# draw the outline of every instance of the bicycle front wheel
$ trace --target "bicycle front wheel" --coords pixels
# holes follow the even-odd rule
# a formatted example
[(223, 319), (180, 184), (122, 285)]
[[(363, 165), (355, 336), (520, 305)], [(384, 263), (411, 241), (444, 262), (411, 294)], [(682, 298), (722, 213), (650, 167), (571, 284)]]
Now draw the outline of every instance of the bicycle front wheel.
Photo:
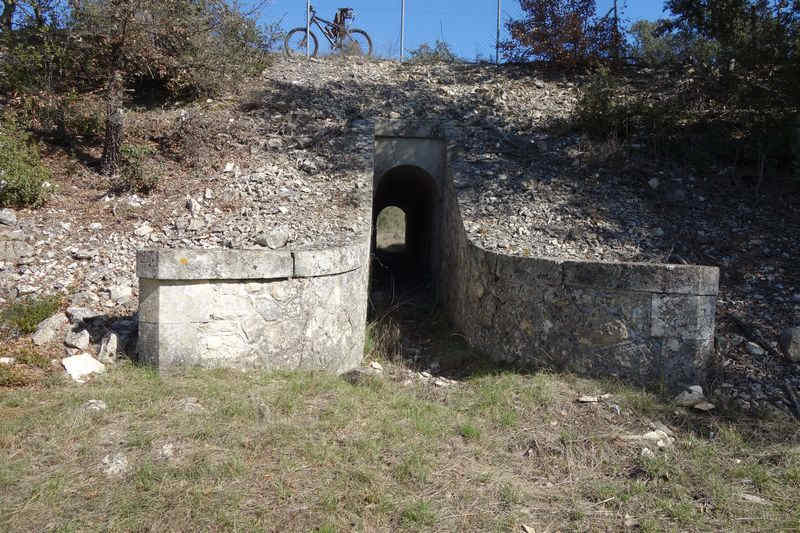
[(284, 41), (284, 49), (287, 56), (294, 57), (306, 55), (307, 45), (312, 57), (316, 57), (318, 49), (318, 42), (316, 37), (313, 32), (307, 32), (307, 28), (302, 27), (291, 29), (287, 34)]
[(365, 31), (358, 29), (350, 29), (342, 39), (342, 52), (347, 55), (356, 55), (371, 56), (373, 49), (371, 39)]

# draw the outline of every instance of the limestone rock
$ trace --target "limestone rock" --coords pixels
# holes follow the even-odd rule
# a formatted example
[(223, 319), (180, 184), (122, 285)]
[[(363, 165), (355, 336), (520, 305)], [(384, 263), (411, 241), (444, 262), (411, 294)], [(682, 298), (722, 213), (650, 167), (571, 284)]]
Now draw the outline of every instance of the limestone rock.
[(207, 409), (200, 403), (198, 399), (194, 397), (187, 397), (180, 400), (176, 403), (176, 408), (185, 412), (192, 413), (196, 413), (203, 412)]
[(95, 317), (102, 316), (102, 313), (89, 308), (76, 306), (67, 307), (66, 314), (69, 319), (71, 324), (80, 324), (88, 321)]
[(77, 331), (68, 331), (65, 337), (64, 344), (69, 347), (75, 348), (83, 351), (87, 350), (91, 341), (90, 335), (88, 331), (84, 329)]
[(32, 336), (33, 343), (37, 346), (41, 346), (54, 341), (58, 339), (68, 324), (67, 316), (60, 312), (37, 324), (36, 332)]
[(793, 362), (800, 362), (800, 326), (796, 326), (791, 328), (788, 328), (782, 332), (779, 342), (780, 347), (784, 354)]
[(16, 359), (12, 357), (0, 357), (0, 365), (3, 365), (8, 366), (13, 365), (16, 361)]
[(32, 256), (35, 251), (33, 247), (21, 240), (0, 240), (0, 261), (15, 262), (21, 258)]
[(87, 402), (83, 404), (83, 409), (86, 411), (94, 411), (99, 412), (107, 409), (107, 405), (103, 400), (92, 399), (87, 401)]
[(0, 209), (0, 225), (12, 226), (16, 225), (17, 221), (16, 213), (13, 210), (5, 208), (7, 209)]
[(122, 477), (130, 470), (129, 463), (125, 455), (121, 453), (116, 453), (113, 456), (109, 454), (104, 457), (102, 461), (102, 468), (104, 473), (109, 477)]
[(699, 385), (693, 385), (679, 394), (674, 400), (679, 406), (688, 407), (692, 407), (701, 402), (705, 401), (705, 398), (703, 390)]
[(72, 379), (79, 383), (84, 383), (88, 377), (92, 374), (105, 372), (105, 366), (87, 353), (82, 353), (62, 359), (62, 364)]
[(268, 247), (271, 249), (276, 249), (284, 247), (288, 242), (290, 237), (288, 228), (284, 227), (280, 227), (269, 231), (262, 232), (256, 236), (255, 241), (259, 245)]
[(756, 343), (752, 342), (748, 342), (745, 346), (746, 351), (750, 354), (756, 356), (760, 356), (766, 353), (762, 347)]
[(119, 304), (125, 303), (131, 299), (133, 294), (131, 287), (126, 285), (118, 285), (110, 287), (109, 292), (109, 296), (112, 301)]
[(98, 251), (94, 249), (87, 249), (77, 249), (72, 251), (72, 257), (77, 260), (90, 260), (98, 255)]
[(117, 334), (113, 332), (109, 332), (102, 340), (98, 358), (103, 363), (111, 363), (116, 361), (119, 344), (119, 339)]

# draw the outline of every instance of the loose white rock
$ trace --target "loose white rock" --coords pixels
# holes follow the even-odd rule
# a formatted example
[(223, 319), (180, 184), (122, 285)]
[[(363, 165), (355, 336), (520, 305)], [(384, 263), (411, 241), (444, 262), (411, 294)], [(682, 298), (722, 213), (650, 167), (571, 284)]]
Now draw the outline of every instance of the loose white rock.
[(81, 350), (87, 350), (90, 344), (91, 339), (88, 331), (84, 329), (76, 332), (74, 331), (68, 331), (65, 337), (64, 344), (69, 347), (75, 348)]
[(116, 303), (124, 303), (128, 301), (132, 298), (133, 293), (131, 287), (126, 285), (118, 285), (110, 287), (109, 291), (111, 300)]
[(12, 357), (0, 357), (0, 365), (4, 365), (8, 366), (13, 365), (16, 361), (16, 359)]
[(58, 313), (41, 322), (37, 326), (36, 331), (32, 337), (33, 342), (37, 347), (54, 341), (59, 338), (63, 331), (67, 326), (69, 322), (66, 315), (62, 313)]
[(702, 388), (698, 385), (693, 385), (686, 390), (680, 393), (674, 400), (676, 404), (685, 407), (691, 407), (705, 400), (705, 397)]
[(7, 209), (0, 209), (0, 225), (14, 226), (17, 222), (17, 218), (14, 211), (6, 208)]
[(87, 401), (87, 402), (83, 404), (83, 409), (87, 411), (102, 411), (107, 409), (107, 405), (103, 400), (92, 399)]
[(87, 377), (92, 374), (105, 372), (105, 366), (87, 353), (80, 354), (64, 358), (61, 362), (65, 369), (72, 379), (79, 383), (84, 383)]
[(376, 361), (372, 361), (369, 366), (370, 366), (370, 368), (380, 371), (383, 371), (383, 368), (381, 364)]
[(115, 332), (111, 332), (102, 338), (98, 359), (103, 363), (111, 363), (115, 361), (117, 357), (118, 346), (119, 342), (118, 336)]
[(107, 455), (102, 459), (103, 471), (108, 477), (120, 477), (125, 475), (129, 470), (129, 464), (127, 459), (123, 453), (117, 453), (113, 455)]

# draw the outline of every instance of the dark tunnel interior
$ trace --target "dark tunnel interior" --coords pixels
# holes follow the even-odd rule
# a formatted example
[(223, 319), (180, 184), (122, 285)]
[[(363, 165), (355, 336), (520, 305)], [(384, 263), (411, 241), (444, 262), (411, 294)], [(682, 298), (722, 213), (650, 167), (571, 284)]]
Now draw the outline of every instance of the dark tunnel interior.
[[(372, 242), (373, 260), (372, 268), (373, 280), (373, 287), (384, 287), (388, 282), (403, 286), (432, 282), (437, 258), (436, 242), (438, 225), (436, 216), (439, 197), (435, 179), (423, 169), (415, 166), (398, 166), (388, 171), (378, 181), (374, 195), (373, 208), (373, 238)], [(378, 216), (386, 207), (398, 207), (405, 215), (405, 246), (394, 246), (387, 248), (377, 248), (376, 242)]]

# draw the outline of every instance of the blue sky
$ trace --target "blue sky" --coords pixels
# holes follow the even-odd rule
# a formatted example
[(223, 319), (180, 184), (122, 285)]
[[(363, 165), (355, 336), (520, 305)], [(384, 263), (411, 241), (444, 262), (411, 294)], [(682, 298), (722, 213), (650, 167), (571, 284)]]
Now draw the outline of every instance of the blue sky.
[[(439, 38), (450, 44), (459, 56), (472, 60), (480, 54), (485, 58), (494, 58), (494, 46), (496, 30), (497, 0), (406, 0), (406, 50), (417, 48), (422, 43), (434, 43)], [(401, 0), (311, 0), (319, 15), (330, 20), (338, 7), (353, 7), (356, 13), (354, 26), (366, 30), (372, 38), (377, 53), (384, 56), (395, 56), (399, 55)], [(268, 21), (283, 19), (283, 28), (290, 28), (304, 25), (305, 0), (272, 0), (270, 5), (264, 8), (262, 19)], [(628, 0), (624, 18), (634, 21), (640, 19), (656, 19), (662, 16), (663, 0)], [(502, 0), (502, 22), (510, 18), (518, 18), (521, 14), (518, 0)], [(597, 12), (605, 15), (614, 0), (597, 0)], [(327, 43), (321, 43), (321, 53), (326, 51)]]

